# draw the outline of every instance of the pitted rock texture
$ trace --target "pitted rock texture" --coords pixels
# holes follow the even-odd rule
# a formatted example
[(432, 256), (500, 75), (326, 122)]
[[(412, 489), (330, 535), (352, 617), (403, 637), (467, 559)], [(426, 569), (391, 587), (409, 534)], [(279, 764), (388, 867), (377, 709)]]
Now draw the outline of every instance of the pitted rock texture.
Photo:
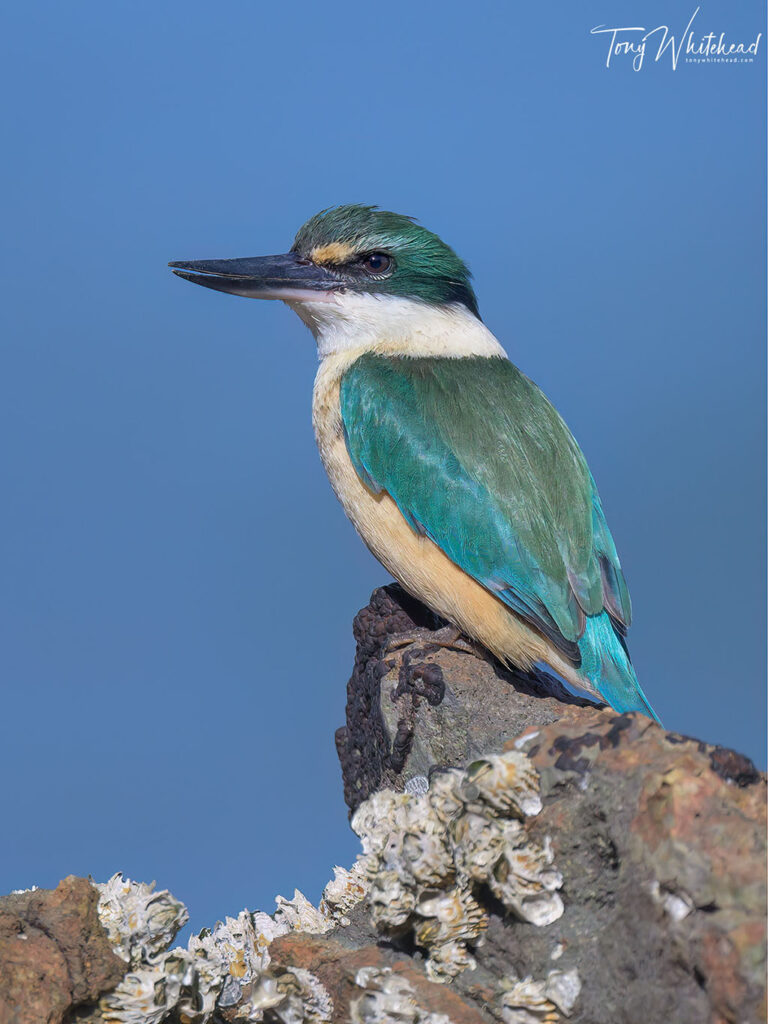
[(347, 725), (336, 731), (336, 745), (342, 768), (345, 798), (351, 812), (376, 789), (394, 786), (398, 772), (392, 766), (392, 740), (387, 731), (380, 707), (381, 680), (391, 670), (384, 653), (392, 638), (423, 629), (426, 635), (446, 624), (394, 584), (376, 590), (367, 606), (358, 613), (353, 622), (353, 631), (357, 646), (353, 673), (347, 687)]
[(71, 876), (62, 881), (56, 890), (30, 890), (0, 898), (0, 1024), (59, 1024), (70, 1019), (70, 1012), (75, 1005), (91, 1004), (120, 981), (128, 966), (116, 956), (100, 923), (97, 911), (99, 893), (88, 880)]
[[(641, 715), (623, 715), (570, 698), (558, 700), (544, 678), (507, 673), (492, 659), (434, 646), (445, 626), (396, 586), (379, 589), (356, 620), (357, 658), (348, 688), (347, 727), (339, 735), (346, 801), (353, 810), (374, 788), (412, 789), (444, 766), (462, 766), (479, 755), (513, 747), (527, 752), (541, 773), (544, 809), (531, 825), (532, 836), (551, 837), (556, 864), (563, 874), (565, 911), (561, 919), (543, 928), (512, 920), (494, 905), (484, 941), (474, 952), (478, 969), (459, 975), (452, 987), (480, 1008), (493, 1006), (491, 994), (505, 972), (542, 980), (553, 967), (578, 967), (583, 988), (570, 1020), (576, 1024), (756, 1024), (765, 1020), (765, 777), (740, 753), (667, 732)], [(375, 731), (375, 757), (368, 755)], [(365, 705), (364, 721), (355, 711)]]
[(345, 800), (351, 813), (373, 792), (384, 787), (402, 791), (411, 780), (426, 778), (434, 765), (462, 767), (475, 757), (501, 751), (504, 740), (531, 726), (555, 722), (567, 706), (592, 706), (567, 692), (559, 682), (543, 674), (508, 671), (480, 648), (461, 651), (443, 645), (455, 638), (455, 631), (395, 583), (375, 590), (368, 605), (359, 612), (352, 625), (357, 645), (354, 669), (347, 687), (346, 725), (337, 731), (336, 744), (342, 768)]
[(558, 963), (577, 964), (583, 986), (571, 1020), (576, 1024), (639, 1024), (644, 1021), (673, 1021), (678, 1024), (750, 1024), (765, 1020), (765, 814), (766, 778), (743, 756), (669, 733), (641, 715), (569, 708), (558, 722), (509, 740), (507, 747), (526, 751), (541, 774), (542, 811), (531, 823), (532, 836), (551, 835), (557, 864), (563, 875), (564, 915), (544, 930), (492, 918), (482, 965), (510, 962), (535, 973), (559, 950)]
[[(553, 970), (577, 971), (582, 986), (567, 1024), (761, 1024), (765, 1021), (766, 897), (766, 778), (741, 754), (667, 732), (643, 716), (564, 705), (559, 720), (509, 736), (502, 747), (526, 752), (540, 774), (543, 809), (528, 825), (532, 837), (551, 840), (555, 861), (563, 876), (564, 914), (544, 928), (514, 919), (486, 892), (484, 905), (491, 919), (480, 943), (472, 951), (478, 967), (455, 978), (449, 989), (486, 1022), (504, 1020), (501, 994), (507, 978), (545, 980)], [(421, 951), (397, 940), (384, 944), (359, 908), (351, 914), (352, 926), (324, 938), (345, 946), (350, 972), (362, 965), (390, 966), (402, 959), (421, 972), (424, 965)], [(293, 949), (303, 948), (309, 938), (295, 935), (284, 941)], [(465, 659), (463, 654), (448, 652), (447, 659)], [(457, 1020), (468, 1010), (453, 1008)], [(441, 1003), (423, 1003), (435, 1012)]]
[[(550, 837), (555, 860), (563, 876), (564, 914), (543, 928), (513, 919), (486, 896), (490, 920), (481, 945), (473, 950), (478, 968), (459, 974), (450, 987), (489, 1021), (499, 1020), (499, 986), (509, 975), (544, 980), (553, 968), (578, 971), (582, 987), (567, 1024), (761, 1024), (765, 1021), (766, 897), (766, 779), (743, 755), (665, 731), (643, 716), (569, 706), (558, 721), (508, 738), (505, 748), (525, 751), (540, 773), (543, 808), (529, 824), (532, 837)], [(353, 919), (354, 948), (375, 945), (377, 936), (356, 912)]]

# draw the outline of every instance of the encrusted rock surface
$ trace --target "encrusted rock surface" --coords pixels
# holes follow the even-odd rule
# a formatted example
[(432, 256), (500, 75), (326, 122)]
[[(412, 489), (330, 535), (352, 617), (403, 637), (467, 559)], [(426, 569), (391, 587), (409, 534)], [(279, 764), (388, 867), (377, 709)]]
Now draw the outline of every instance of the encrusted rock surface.
[(551, 968), (577, 964), (583, 988), (570, 1020), (587, 1024), (673, 1021), (677, 1024), (743, 1024), (765, 1020), (765, 777), (741, 754), (667, 732), (640, 715), (620, 715), (568, 696), (568, 704), (551, 695), (550, 680), (506, 672), (490, 657), (434, 646), (445, 637), (444, 625), (395, 585), (377, 590), (356, 619), (357, 657), (348, 689), (347, 726), (336, 735), (350, 810), (380, 786), (419, 792), (438, 767), (465, 764), (480, 754), (511, 748), (526, 751), (541, 774), (542, 812), (530, 822), (531, 838), (551, 837), (555, 863), (563, 876), (564, 915), (543, 929), (492, 911), (483, 944), (475, 953), (477, 971), (460, 974), (453, 988), (488, 994), (510, 964), (520, 980), (529, 975), (542, 982)]
[[(384, 944), (364, 941), (365, 929), (357, 930), (358, 944), (351, 944), (347, 935), (318, 937), (299, 934), (292, 934), (276, 940), (273, 946), (274, 956), (287, 964), (311, 970), (322, 982), (334, 1001), (335, 1021), (375, 1022), (403, 1022), (409, 1024), (438, 1024), (437, 1020), (426, 1015), (445, 1015), (438, 1022), (457, 1024), (487, 1024), (489, 1018), (473, 1002), (466, 999), (453, 988), (433, 982), (426, 978), (419, 963), (406, 954)], [(376, 1008), (378, 1015), (365, 1016), (367, 1007), (360, 1005), (366, 991), (379, 992), (382, 986), (379, 980), (384, 972), (390, 972), (410, 988), (410, 1015), (405, 1012), (400, 998), (382, 1006), (383, 999)], [(383, 1015), (384, 1009), (393, 1015), (388, 1018)], [(402, 1016), (393, 1016), (396, 1009)]]
[(592, 1024), (650, 1021), (739, 1023), (765, 1020), (765, 779), (743, 758), (731, 752), (732, 775), (722, 773), (723, 750), (668, 733), (642, 716), (579, 709), (552, 725), (529, 731), (508, 745), (527, 752), (540, 773), (543, 810), (531, 824), (531, 835), (551, 834), (557, 863), (563, 877), (564, 915), (548, 929), (509, 928), (500, 918), (490, 924), (488, 940), (502, 958), (528, 965), (544, 962), (555, 953), (578, 966), (583, 989), (571, 1020)]
[(508, 671), (483, 651), (465, 653), (439, 644), (449, 643), (456, 633), (395, 583), (375, 590), (368, 605), (359, 612), (352, 625), (357, 645), (354, 668), (347, 689), (347, 724), (336, 732), (336, 744), (342, 768), (345, 798), (351, 812), (374, 791), (384, 788), (402, 790), (410, 781), (425, 778), (434, 765), (461, 767), (476, 757), (501, 751), (504, 741), (531, 726), (556, 722), (567, 706), (588, 706), (588, 702), (566, 692), (560, 683), (545, 675)]
[(73, 1005), (90, 1004), (121, 981), (126, 966), (115, 953), (99, 920), (98, 909), (99, 893), (88, 880), (71, 876), (63, 880), (55, 890), (32, 889), (0, 898), (0, 1022), (7, 1024), (59, 1024)]
[(533, 839), (527, 822), (540, 812), (539, 777), (527, 756), (515, 750), (475, 762), (464, 770), (452, 769), (436, 774), (426, 794), (379, 792), (360, 805), (351, 824), (361, 838), (364, 853), (357, 864), (366, 881), (365, 899), (373, 925), (382, 936), (398, 937), (412, 933), (416, 944), (427, 954), (426, 971), (430, 979), (446, 981), (477, 964), (468, 948), (480, 944), (490, 917), (482, 904), (488, 891), (508, 912), (541, 928), (562, 916), (562, 877), (554, 864), (549, 836)]
[(355, 622), (359, 653), (348, 691), (348, 720), (338, 738), (347, 798), (364, 850), (351, 870), (337, 869), (316, 909), (298, 891), (291, 900), (278, 898), (275, 914), (243, 912), (192, 938), (186, 948), (168, 948), (187, 911), (171, 894), (116, 876), (101, 885), (70, 877), (54, 891), (35, 890), (0, 898), (0, 1024), (120, 1022), (124, 1024), (218, 1024), (250, 1021), (268, 1024), (566, 1024), (757, 1024), (765, 1019), (765, 777), (742, 755), (664, 731), (649, 720), (554, 697), (543, 678), (512, 675), (466, 645), (396, 587), (379, 589)]

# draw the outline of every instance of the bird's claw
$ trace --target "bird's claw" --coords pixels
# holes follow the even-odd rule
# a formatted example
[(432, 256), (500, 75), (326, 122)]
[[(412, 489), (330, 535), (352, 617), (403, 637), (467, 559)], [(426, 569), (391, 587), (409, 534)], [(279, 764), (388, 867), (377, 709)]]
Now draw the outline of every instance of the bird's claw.
[(467, 639), (457, 627), (448, 625), (434, 632), (418, 629), (408, 633), (398, 634), (390, 638), (385, 645), (383, 654), (390, 654), (411, 646), (417, 644), (427, 647), (434, 647), (452, 650), (479, 658), (483, 657), (478, 646)]

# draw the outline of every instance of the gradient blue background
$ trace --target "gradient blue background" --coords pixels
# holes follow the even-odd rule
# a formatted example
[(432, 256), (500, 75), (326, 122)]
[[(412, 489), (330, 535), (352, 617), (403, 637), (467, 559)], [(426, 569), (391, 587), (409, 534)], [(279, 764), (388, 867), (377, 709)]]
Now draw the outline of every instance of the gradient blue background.
[[(285, 306), (224, 297), (173, 279), (166, 260), (285, 252), (300, 224), (318, 209), (341, 202), (371, 202), (417, 216), (453, 244), (474, 269), (482, 314), (514, 359), (552, 397), (588, 454), (630, 582), (637, 616), (630, 642), (644, 687), (669, 728), (740, 749), (764, 764), (763, 549), (763, 38), (755, 65), (605, 67), (606, 39), (588, 34), (599, 23), (684, 26), (694, 7), (681, 3), (422, 3), (110, 2), (16, 4), (3, 15), (2, 305), (2, 505), (0, 888), (53, 885), (68, 871), (104, 879), (117, 869), (167, 887), (189, 904), (195, 929), (299, 886), (315, 900), (334, 863), (350, 864), (359, 846), (347, 826), (332, 731), (344, 721), (345, 686), (353, 661), (352, 616), (387, 575), (366, 552), (335, 501), (316, 456), (310, 421), (310, 394), (316, 359), (311, 336)], [(762, 4), (709, 2), (697, 24), (748, 41), (762, 28)]]

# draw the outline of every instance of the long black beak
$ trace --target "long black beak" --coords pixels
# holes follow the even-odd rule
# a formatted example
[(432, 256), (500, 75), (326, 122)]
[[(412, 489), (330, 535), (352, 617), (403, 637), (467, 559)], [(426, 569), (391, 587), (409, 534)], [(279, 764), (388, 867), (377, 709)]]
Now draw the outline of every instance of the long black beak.
[(329, 270), (291, 252), (281, 255), (237, 259), (181, 262), (172, 262), (168, 264), (176, 275), (191, 282), (216, 290), (245, 297), (266, 299), (305, 300), (329, 298), (331, 293), (343, 286), (339, 277)]

